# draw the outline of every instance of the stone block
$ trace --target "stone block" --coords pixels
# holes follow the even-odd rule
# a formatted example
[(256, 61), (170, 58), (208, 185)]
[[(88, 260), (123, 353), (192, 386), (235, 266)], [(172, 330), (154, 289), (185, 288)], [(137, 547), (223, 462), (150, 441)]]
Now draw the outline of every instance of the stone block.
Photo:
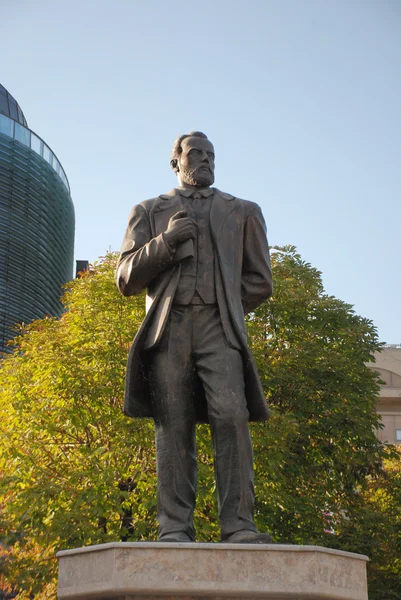
[(190, 543), (192, 544), (144, 542), (140, 543), (111, 543), (58, 552), (59, 565), (58, 600), (235, 600), (244, 599), (251, 600), (367, 600), (366, 556), (314, 546)]

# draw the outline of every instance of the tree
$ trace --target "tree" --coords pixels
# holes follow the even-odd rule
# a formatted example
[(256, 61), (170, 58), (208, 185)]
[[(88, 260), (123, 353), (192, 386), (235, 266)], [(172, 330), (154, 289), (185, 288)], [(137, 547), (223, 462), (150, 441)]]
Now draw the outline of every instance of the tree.
[[(288, 247), (273, 254), (274, 277), (276, 286), (274, 296), (248, 318), (253, 350), (269, 401), (275, 409), (275, 417), (266, 425), (257, 427), (256, 449), (275, 448), (275, 440), (268, 440), (276, 424), (278, 458), (259, 479), (265, 489), (258, 499), (276, 495), (277, 503), (266, 502), (266, 510), (260, 507), (264, 521), (270, 523), (273, 530), (279, 531), (281, 541), (325, 543), (325, 534), (322, 525), (322, 512), (331, 512), (334, 519), (346, 509), (356, 485), (368, 475), (380, 471), (384, 449), (375, 434), (380, 422), (374, 406), (378, 389), (377, 376), (365, 366), (380, 345), (372, 322), (356, 315), (350, 305), (324, 293), (320, 272), (301, 260), (294, 247)], [(260, 467), (267, 462), (257, 456), (256, 464)]]
[(369, 556), (371, 562), (368, 566), (369, 580), (369, 597), (378, 600), (401, 600), (401, 452), (389, 447), (382, 471), (377, 476), (369, 476), (364, 486), (358, 486), (353, 503), (347, 514), (344, 514), (338, 524), (335, 546), (350, 551), (363, 553)]
[[(127, 419), (121, 412), (125, 364), (129, 346), (144, 315), (144, 297), (124, 298), (116, 290), (113, 278), (116, 256), (111, 253), (80, 278), (69, 283), (64, 298), (66, 311), (60, 320), (48, 318), (25, 327), (16, 338), (14, 352), (3, 358), (0, 371), (1, 503), (0, 533), (5, 555), (3, 559), (6, 581), (22, 591), (18, 597), (51, 598), (54, 591), (56, 569), (55, 550), (115, 540), (153, 539), (156, 534), (155, 509), (155, 464), (152, 421)], [(292, 246), (274, 250), (272, 263), (276, 288), (274, 296), (248, 317), (249, 339), (273, 413), (269, 422), (252, 426), (256, 467), (256, 517), (261, 529), (270, 530), (277, 541), (342, 546), (343, 515), (354, 510), (356, 491), (359, 499), (371, 480), (380, 474), (384, 452), (374, 433), (379, 424), (374, 405), (378, 387), (376, 375), (364, 365), (380, 346), (373, 323), (354, 314), (350, 306), (324, 293), (320, 272), (304, 262)], [(218, 533), (211, 445), (206, 425), (198, 429), (199, 479), (196, 524), (200, 541), (218, 541)]]
[(152, 424), (147, 421), (133, 421), (125, 418), (120, 410), (123, 386), (124, 366), (129, 346), (143, 316), (142, 297), (130, 303), (117, 293), (113, 279), (114, 257), (110, 255), (91, 272), (70, 283), (64, 298), (66, 311), (60, 320), (49, 318), (29, 325), (17, 339), (15, 353), (3, 359), (1, 371), (0, 430), (2, 450), (0, 467), (4, 474), (1, 485), (3, 492), (3, 529), (9, 532), (4, 541), (11, 553), (6, 563), (11, 583), (36, 594), (42, 591), (42, 582), (53, 582), (55, 570), (54, 549), (126, 538), (134, 528), (137, 538), (154, 535), (154, 496), (155, 466), (152, 451)]

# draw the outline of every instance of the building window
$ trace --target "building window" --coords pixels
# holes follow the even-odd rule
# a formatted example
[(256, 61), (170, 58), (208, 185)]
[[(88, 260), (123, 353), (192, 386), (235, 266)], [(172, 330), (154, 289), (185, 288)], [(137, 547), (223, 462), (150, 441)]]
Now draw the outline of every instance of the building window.
[(400, 441), (401, 443), (401, 429), (396, 429), (396, 441)]
[(33, 150), (40, 155), (42, 154), (42, 151), (43, 143), (35, 134), (31, 133), (31, 149)]
[(15, 139), (27, 146), (30, 147), (30, 131), (18, 123), (15, 123)]
[(0, 133), (2, 133), (10, 137), (13, 137), (14, 129), (14, 122), (10, 119), (7, 117), (0, 114)]
[(43, 157), (48, 163), (52, 165), (52, 153), (48, 147), (44, 144), (43, 153)]
[(9, 108), (6, 94), (1, 91), (0, 92), (0, 111), (8, 115), (9, 113)]
[(9, 103), (10, 111), (10, 115), (13, 119), (18, 120), (18, 113), (17, 106), (15, 100), (10, 98), (10, 95), (9, 98)]

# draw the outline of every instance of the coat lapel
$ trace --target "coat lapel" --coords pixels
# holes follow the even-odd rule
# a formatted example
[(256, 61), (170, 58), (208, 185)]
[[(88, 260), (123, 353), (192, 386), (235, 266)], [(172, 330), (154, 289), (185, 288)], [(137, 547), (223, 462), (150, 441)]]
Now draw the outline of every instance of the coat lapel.
[(184, 208), (180, 194), (174, 189), (167, 194), (159, 197), (151, 211), (151, 220), (154, 224), (154, 234), (157, 235), (166, 230), (168, 225), (169, 220), (175, 213)]
[[(176, 212), (184, 207), (182, 198), (177, 190), (173, 189), (168, 193), (159, 197), (151, 211), (152, 221), (154, 222), (156, 235), (166, 230), (169, 220)], [(233, 201), (234, 197), (229, 194), (222, 192), (214, 187), (214, 193), (210, 215), (210, 223), (213, 236), (217, 242), (219, 233), (224, 223), (234, 208), (235, 204)]]
[(222, 192), (216, 188), (214, 190), (214, 195), (210, 213), (210, 224), (213, 236), (217, 246), (218, 246), (218, 237), (221, 229), (224, 223), (234, 208), (235, 204), (233, 201), (234, 197), (228, 194)]

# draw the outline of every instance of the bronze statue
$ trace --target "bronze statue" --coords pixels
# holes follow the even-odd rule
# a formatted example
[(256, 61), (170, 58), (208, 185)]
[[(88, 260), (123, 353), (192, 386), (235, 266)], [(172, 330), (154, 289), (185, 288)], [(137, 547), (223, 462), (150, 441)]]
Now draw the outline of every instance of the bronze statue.
[(202, 132), (193, 132), (179, 137), (174, 144), (170, 163), (178, 178), (178, 187), (167, 194), (142, 202), (132, 209), (122, 246), (116, 274), (118, 289), (126, 296), (137, 294), (147, 288), (147, 315), (133, 342), (127, 364), (124, 412), (130, 417), (154, 417), (157, 461), (159, 541), (190, 542), (195, 540), (193, 514), (196, 498), (197, 472), (195, 430), (197, 422), (209, 422), (212, 436), (222, 542), (268, 543), (272, 540), (268, 534), (258, 533), (254, 521), (253, 455), (248, 422), (267, 420), (269, 412), (253, 358), (247, 345), (244, 315), (253, 310), (272, 294), (272, 279), (265, 223), (259, 206), (213, 188), (215, 161), (213, 145)]

